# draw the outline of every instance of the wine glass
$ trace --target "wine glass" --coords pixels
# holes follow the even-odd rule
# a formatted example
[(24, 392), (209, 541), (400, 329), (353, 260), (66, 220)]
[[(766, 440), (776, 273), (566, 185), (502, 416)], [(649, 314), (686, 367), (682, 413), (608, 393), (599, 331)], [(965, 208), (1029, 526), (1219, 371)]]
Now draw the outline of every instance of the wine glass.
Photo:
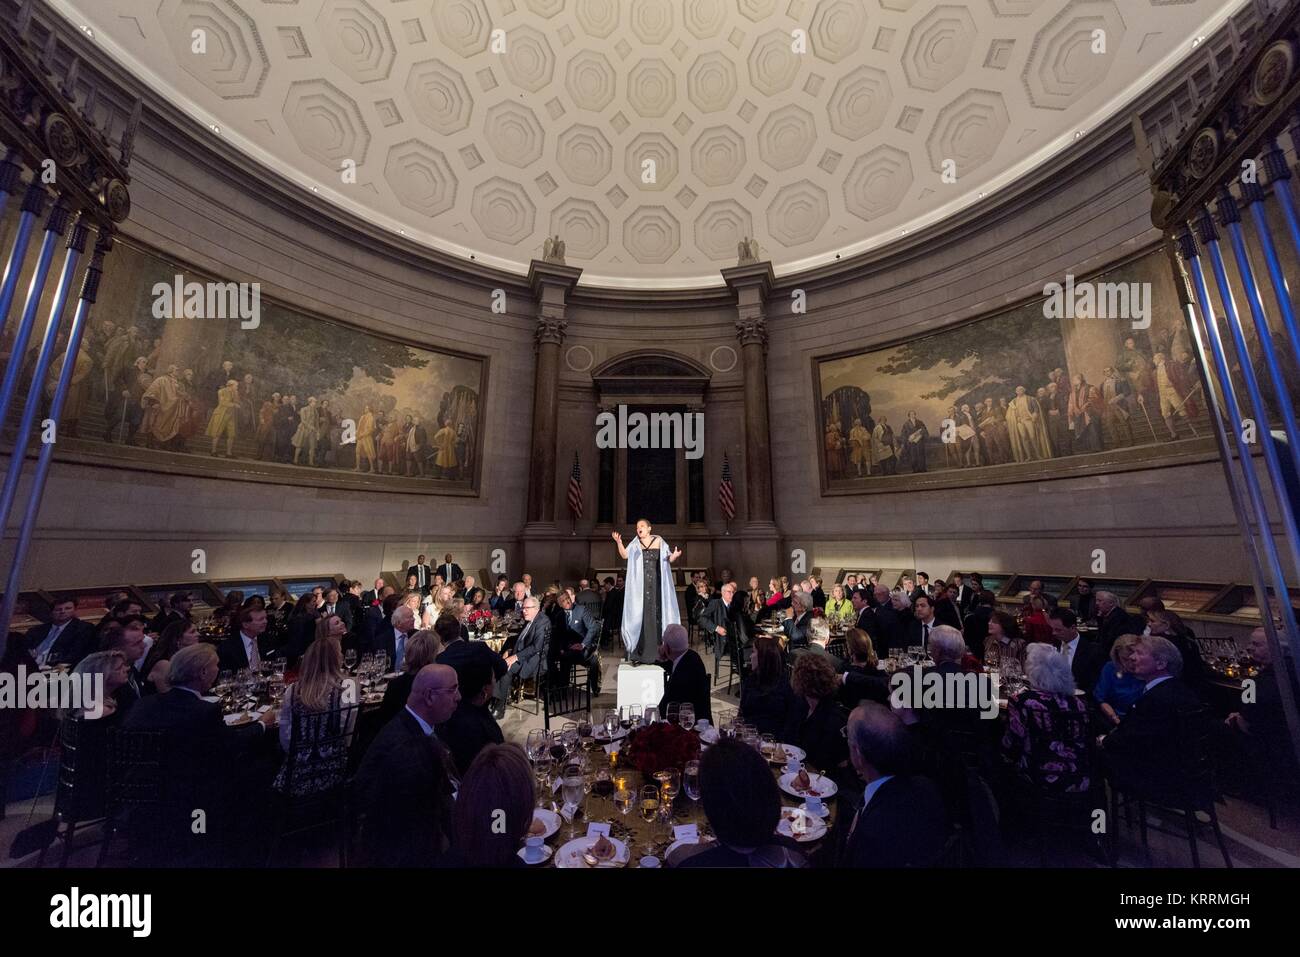
[(668, 769), (662, 772), (661, 784), (664, 798), (670, 805), (681, 790), (681, 771), (675, 769)]
[(578, 734), (581, 739), (588, 739), (592, 737), (593, 725), (591, 713), (587, 713), (581, 716), (577, 726), (578, 730)]
[(576, 835), (576, 824), (578, 816), (585, 803), (586, 793), (584, 784), (585, 780), (581, 773), (567, 774), (562, 778), (562, 797), (565, 805), (570, 805), (575, 809), (570, 822), (570, 833), (568, 837), (572, 840)]
[(774, 735), (769, 733), (760, 734), (760, 750), (762, 754), (769, 762), (773, 760), (776, 754), (776, 740)]
[(640, 794), (639, 809), (642, 819), (648, 824), (653, 824), (657, 817), (660, 805), (659, 788), (653, 785), (647, 785), (642, 787)]
[(547, 751), (548, 744), (547, 739), (547, 732), (542, 729), (533, 729), (528, 732), (526, 740), (526, 750), (529, 757), (535, 762), (538, 757), (543, 753)]
[(620, 725), (620, 718), (617, 709), (610, 709), (606, 711), (604, 719), (604, 727), (611, 742)]
[(613, 798), (614, 806), (625, 819), (630, 812), (632, 807), (634, 796), (633, 792), (625, 788), (620, 788), (614, 792)]
[(679, 717), (681, 706), (681, 702), (671, 702), (667, 705), (666, 712), (666, 719), (669, 723), (674, 725), (679, 723)]
[(693, 705), (684, 702), (679, 709), (679, 723), (682, 728), (689, 731), (695, 726), (696, 719)]
[(654, 706), (645, 707), (643, 723), (646, 727), (659, 721), (661, 716), (658, 707)]
[(570, 721), (566, 721), (562, 724), (561, 733), (562, 739), (569, 750), (573, 750), (576, 746), (579, 738), (578, 726), (576, 722)]
[(350, 649), (345, 652), (344, 658), (345, 664), (350, 672), (354, 670), (358, 660), (358, 652), (354, 649)]
[(641, 727), (643, 722), (643, 709), (641, 705), (630, 705), (628, 709), (628, 717), (631, 723), (628, 727)]
[(693, 801), (698, 801), (701, 795), (699, 777), (699, 767), (700, 763), (697, 759), (686, 762), (683, 774), (683, 784), (687, 797)]

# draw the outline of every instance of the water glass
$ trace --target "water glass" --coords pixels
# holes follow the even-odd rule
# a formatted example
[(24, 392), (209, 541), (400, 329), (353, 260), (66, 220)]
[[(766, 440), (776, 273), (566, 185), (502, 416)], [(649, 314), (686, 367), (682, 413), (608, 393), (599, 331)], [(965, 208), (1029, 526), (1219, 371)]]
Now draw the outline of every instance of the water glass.
[(681, 706), (681, 702), (671, 702), (667, 705), (666, 712), (666, 719), (670, 724), (678, 724)]
[(695, 726), (696, 718), (693, 705), (684, 702), (679, 709), (679, 721), (682, 728), (688, 730), (692, 729)]
[(659, 709), (655, 706), (645, 707), (643, 725), (648, 726), (659, 721), (660, 717)]
[(698, 760), (691, 760), (686, 763), (683, 774), (683, 784), (687, 797), (693, 801), (698, 801), (700, 797), (699, 768), (700, 764)]

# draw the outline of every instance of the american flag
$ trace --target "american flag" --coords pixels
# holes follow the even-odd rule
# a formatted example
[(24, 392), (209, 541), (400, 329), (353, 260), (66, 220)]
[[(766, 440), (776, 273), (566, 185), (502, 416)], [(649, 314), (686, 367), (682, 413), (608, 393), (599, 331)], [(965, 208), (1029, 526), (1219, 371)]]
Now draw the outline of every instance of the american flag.
[(726, 518), (729, 521), (735, 518), (735, 496), (728, 456), (724, 452), (724, 461), (722, 469), (722, 475), (718, 491), (719, 503)]
[(581, 471), (577, 452), (575, 451), (574, 458), (569, 480), (567, 495), (567, 501), (570, 511), (574, 518), (581, 518), (583, 513), (583, 497), (581, 483)]

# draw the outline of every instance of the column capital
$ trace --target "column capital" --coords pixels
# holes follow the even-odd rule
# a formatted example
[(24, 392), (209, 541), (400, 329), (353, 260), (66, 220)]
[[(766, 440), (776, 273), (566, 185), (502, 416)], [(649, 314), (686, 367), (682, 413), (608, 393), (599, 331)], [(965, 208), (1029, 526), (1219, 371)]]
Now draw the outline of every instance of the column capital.
[(735, 320), (735, 326), (737, 338), (742, 346), (757, 345), (765, 349), (768, 340), (765, 317), (759, 314)]
[(581, 275), (581, 268), (536, 259), (531, 261), (527, 279), (530, 287), (538, 301), (537, 324), (535, 330), (535, 342), (538, 347), (548, 344), (562, 345), (567, 325), (566, 314), (566, 300)]

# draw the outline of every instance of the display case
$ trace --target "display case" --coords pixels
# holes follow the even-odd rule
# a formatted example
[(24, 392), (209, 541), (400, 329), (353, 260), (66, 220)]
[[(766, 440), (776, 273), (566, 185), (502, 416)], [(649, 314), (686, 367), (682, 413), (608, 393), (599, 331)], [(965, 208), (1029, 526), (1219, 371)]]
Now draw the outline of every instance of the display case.
[(207, 617), (221, 602), (221, 594), (211, 582), (203, 581), (191, 581), (155, 584), (139, 586), (139, 590), (148, 597), (153, 605), (160, 608), (169, 600), (171, 595), (181, 591), (187, 592), (192, 598), (191, 618)]
[[(855, 568), (844, 568), (839, 571), (838, 576), (832, 584), (843, 584), (848, 575), (856, 575), (860, 584), (868, 580), (868, 576), (872, 575), (876, 575), (878, 580), (881, 580), (882, 570), (878, 568), (872, 568), (866, 569), (854, 567)], [(829, 589), (824, 585), (823, 586), (829, 593)]]
[(9, 622), (9, 633), (24, 632), (43, 623), (48, 622), (53, 598), (46, 593), (38, 591), (26, 591), (19, 594), (12, 617)]
[[(995, 596), (999, 595), (1013, 577), (1013, 573), (999, 572), (987, 572), (976, 570), (975, 572), (965, 571), (960, 572), (963, 576), (966, 583), (970, 584), (972, 575), (977, 573), (981, 576), (985, 590), (992, 592)], [(947, 581), (951, 581), (953, 574), (958, 573), (954, 571), (949, 573)]]
[(300, 576), (276, 578), (269, 582), (263, 582), (264, 591), (245, 591), (245, 596), (255, 593), (260, 594), (264, 597), (269, 597), (270, 586), (274, 584), (283, 587), (295, 600), (302, 595), (310, 592), (317, 586), (327, 590), (336, 587), (343, 578), (342, 574), (321, 574), (312, 576)]
[(1132, 605), (1139, 605), (1144, 598), (1158, 598), (1166, 607), (1181, 616), (1195, 615), (1212, 606), (1229, 587), (1222, 582), (1213, 582), (1165, 580), (1153, 579), (1143, 584), (1133, 596)]
[[(1263, 619), (1253, 586), (1239, 583), (1231, 583), (1203, 608), (1196, 617), (1214, 621), (1220, 621), (1253, 626), (1261, 624)], [(1300, 588), (1289, 588), (1290, 600), (1298, 618), (1300, 618)], [(1275, 592), (1270, 588), (1268, 594), (1270, 602), (1274, 601)]]
[(145, 615), (151, 615), (157, 613), (157, 607), (138, 587), (126, 585), (112, 585), (114, 586), (69, 588), (52, 590), (45, 593), (56, 599), (72, 599), (76, 606), (76, 617), (93, 624), (109, 614), (110, 597), (117, 593), (125, 593), (131, 598), (139, 602)]
[(915, 583), (915, 569), (886, 568), (881, 570), (879, 577), (879, 583), (888, 587), (891, 591), (901, 587), (903, 577), (911, 577)]
[(1046, 594), (1055, 597), (1058, 603), (1073, 588), (1078, 576), (1066, 575), (1052, 575), (1033, 573), (1016, 573), (1007, 580), (997, 594), (999, 604), (1020, 605), (1029, 591), (1030, 582), (1040, 581)]
[(1079, 580), (1089, 581), (1093, 595), (1099, 591), (1109, 591), (1115, 594), (1126, 608), (1136, 609), (1137, 594), (1146, 584), (1148, 580), (1131, 578), (1110, 578), (1087, 575), (1077, 577), (1067, 591), (1059, 597), (1072, 605), (1077, 597), (1077, 585)]

